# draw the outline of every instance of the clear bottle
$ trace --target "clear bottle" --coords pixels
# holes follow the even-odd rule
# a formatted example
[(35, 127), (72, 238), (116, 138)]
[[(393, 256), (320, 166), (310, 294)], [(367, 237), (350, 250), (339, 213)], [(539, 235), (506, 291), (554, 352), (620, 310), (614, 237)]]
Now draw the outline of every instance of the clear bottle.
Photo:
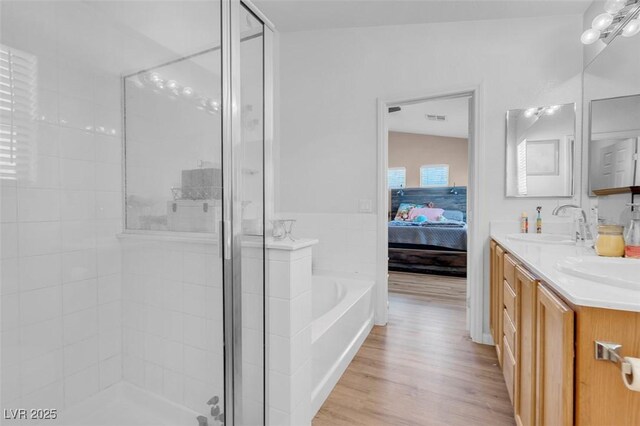
[(632, 209), (632, 218), (629, 227), (625, 236), (625, 257), (640, 259), (640, 203), (634, 203), (632, 204), (628, 204)]

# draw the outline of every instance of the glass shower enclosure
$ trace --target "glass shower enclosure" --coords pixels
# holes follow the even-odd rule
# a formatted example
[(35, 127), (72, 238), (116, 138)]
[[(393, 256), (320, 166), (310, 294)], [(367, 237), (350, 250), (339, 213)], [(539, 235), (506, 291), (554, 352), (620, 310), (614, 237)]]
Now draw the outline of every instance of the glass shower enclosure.
[(177, 425), (265, 424), (265, 300), (264, 293), (265, 145), (269, 130), (269, 64), (272, 30), (252, 4), (234, 0), (171, 1), (2, 1), (0, 44), (0, 257), (1, 265), (0, 398), (4, 425), (43, 422), (65, 425)]

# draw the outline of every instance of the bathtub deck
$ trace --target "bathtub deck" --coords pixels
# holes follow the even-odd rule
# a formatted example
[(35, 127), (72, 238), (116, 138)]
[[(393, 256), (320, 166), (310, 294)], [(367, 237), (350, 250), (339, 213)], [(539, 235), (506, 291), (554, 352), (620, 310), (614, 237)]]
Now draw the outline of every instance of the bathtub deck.
[[(493, 347), (472, 343), (465, 330), (465, 307), (464, 296), (453, 297), (448, 293), (443, 297), (438, 297), (437, 293), (413, 292), (405, 274), (398, 292), (390, 292), (389, 324), (385, 327), (375, 327), (313, 421), (313, 426), (362, 425), (473, 425), (479, 424), (506, 425), (515, 424), (511, 405)], [(436, 288), (443, 288), (452, 277), (430, 277)], [(457, 284), (460, 288), (465, 283), (462, 278)]]

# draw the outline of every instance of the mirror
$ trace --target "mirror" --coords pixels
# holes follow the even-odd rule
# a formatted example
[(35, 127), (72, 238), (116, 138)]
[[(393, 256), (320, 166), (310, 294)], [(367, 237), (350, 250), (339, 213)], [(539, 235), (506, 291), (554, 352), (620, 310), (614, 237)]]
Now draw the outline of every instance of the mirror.
[(640, 36), (632, 37), (617, 36), (584, 70), (584, 107), (589, 111), (588, 146), (588, 175), (590, 194), (603, 195), (629, 191), (630, 187), (640, 185), (640, 167), (635, 155), (638, 151), (640, 132), (640, 57)]
[(573, 193), (573, 166), (575, 131), (575, 103), (546, 106), (509, 110), (506, 117), (506, 197), (571, 197)]

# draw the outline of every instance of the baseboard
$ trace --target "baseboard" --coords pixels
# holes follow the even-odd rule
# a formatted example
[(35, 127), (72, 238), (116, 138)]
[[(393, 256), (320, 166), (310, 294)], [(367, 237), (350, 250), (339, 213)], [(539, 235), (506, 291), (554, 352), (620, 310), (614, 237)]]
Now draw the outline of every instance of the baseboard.
[(483, 333), (482, 336), (482, 341), (480, 342), (475, 342), (478, 343), (494, 346), (495, 345), (493, 341), (493, 339), (490, 333)]

